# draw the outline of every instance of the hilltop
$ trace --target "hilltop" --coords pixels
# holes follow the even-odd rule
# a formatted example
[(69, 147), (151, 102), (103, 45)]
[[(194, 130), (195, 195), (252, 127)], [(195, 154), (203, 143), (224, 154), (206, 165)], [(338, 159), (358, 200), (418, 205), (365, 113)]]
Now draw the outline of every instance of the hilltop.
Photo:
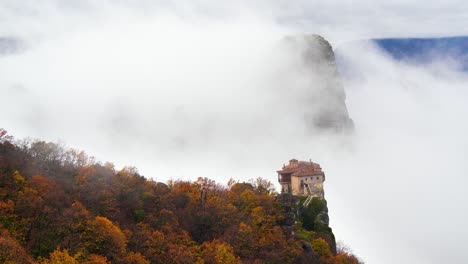
[(291, 208), (286, 201), (300, 198), (295, 196), (278, 196), (271, 182), (262, 178), (246, 182), (231, 180), (225, 186), (207, 178), (199, 178), (194, 182), (177, 180), (164, 183), (140, 175), (136, 168), (126, 167), (117, 171), (112, 163), (97, 162), (82, 151), (67, 149), (55, 143), (40, 141), (15, 141), (2, 130), (0, 140), (0, 262), (5, 263), (359, 263), (357, 258), (343, 249), (336, 250), (333, 234), (328, 226), (317, 220), (326, 208), (326, 200), (314, 199), (307, 208), (299, 208), (302, 212), (294, 223), (290, 219)]

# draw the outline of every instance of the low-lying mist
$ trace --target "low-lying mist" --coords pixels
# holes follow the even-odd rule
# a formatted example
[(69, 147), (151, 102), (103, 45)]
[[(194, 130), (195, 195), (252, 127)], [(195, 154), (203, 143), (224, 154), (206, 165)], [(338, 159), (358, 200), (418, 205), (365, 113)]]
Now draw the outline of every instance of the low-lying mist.
[(460, 71), (456, 62), (435, 60), (425, 65), (417, 65), (395, 61), (369, 43), (339, 47), (338, 55), (343, 61), (349, 111), (355, 121), (356, 129), (353, 152), (342, 159), (331, 159), (328, 171), (328, 193), (340, 198), (328, 201), (332, 205), (338, 201), (338, 207), (346, 210), (331, 213), (331, 219), (350, 220), (335, 224), (335, 229), (345, 232), (353, 232), (348, 237), (358, 238), (360, 233), (365, 232), (372, 235), (366, 239), (364, 248), (371, 249), (368, 259), (372, 262), (424, 263), (463, 262), (464, 257), (459, 244), (459, 238), (467, 235), (467, 229), (461, 226), (467, 218), (467, 200), (464, 189), (468, 140), (466, 136), (468, 129), (466, 122), (462, 121), (468, 113), (468, 92), (467, 87), (468, 75)]
[(9, 130), (18, 136), (31, 136), (53, 140), (60, 139), (73, 146), (85, 149), (99, 158), (114, 161), (119, 165), (131, 163), (139, 168), (144, 175), (164, 181), (172, 177), (176, 178), (210, 176), (225, 182), (231, 177), (240, 178), (275, 175), (274, 170), (296, 153), (302, 153), (319, 153), (329, 145), (306, 147), (310, 142), (335, 142), (328, 134), (314, 134), (304, 116), (320, 106), (307, 101), (311, 92), (321, 87), (319, 74), (312, 69), (303, 69), (296, 62), (296, 52), (285, 48), (281, 44), (289, 29), (256, 21), (228, 23), (222, 22), (212, 25), (193, 25), (176, 18), (158, 18), (141, 21), (103, 23), (91, 29), (74, 31), (55, 38), (42, 41), (22, 53), (1, 57), (0, 68), (4, 75), (0, 81), (8, 104), (3, 115)]

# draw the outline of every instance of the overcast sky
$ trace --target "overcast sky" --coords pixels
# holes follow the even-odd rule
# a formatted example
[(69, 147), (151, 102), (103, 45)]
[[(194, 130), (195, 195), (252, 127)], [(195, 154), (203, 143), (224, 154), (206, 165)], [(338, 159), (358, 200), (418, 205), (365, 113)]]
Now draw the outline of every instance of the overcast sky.
[[(369, 43), (349, 44), (353, 40), (381, 37), (416, 37), (468, 35), (468, 5), (466, 1), (448, 1), (437, 3), (422, 1), (294, 1), (235, 1), (229, 4), (218, 1), (98, 1), (32, 1), (0, 0), (0, 37), (15, 38), (20, 47), (14, 54), (0, 55), (0, 92), (2, 104), (0, 125), (18, 138), (31, 137), (54, 141), (58, 140), (120, 166), (135, 165), (143, 175), (162, 181), (170, 179), (194, 179), (199, 176), (208, 176), (225, 184), (230, 177), (244, 181), (259, 176), (276, 181), (276, 171), (291, 158), (310, 159), (321, 164), (327, 176), (325, 187), (332, 227), (338, 240), (344, 240), (366, 263), (467, 263), (464, 240), (467, 236), (468, 200), (465, 190), (467, 168), (468, 126), (464, 120), (468, 113), (468, 75), (457, 71), (453, 61), (438, 61), (428, 65), (410, 65), (394, 61)], [(278, 49), (278, 43), (286, 34), (317, 33), (328, 39), (338, 51), (346, 66), (344, 78), (348, 109), (357, 129), (352, 137), (319, 133), (310, 135), (299, 112), (303, 111), (299, 103), (309, 88), (301, 85), (309, 76), (291, 66), (290, 54)]]

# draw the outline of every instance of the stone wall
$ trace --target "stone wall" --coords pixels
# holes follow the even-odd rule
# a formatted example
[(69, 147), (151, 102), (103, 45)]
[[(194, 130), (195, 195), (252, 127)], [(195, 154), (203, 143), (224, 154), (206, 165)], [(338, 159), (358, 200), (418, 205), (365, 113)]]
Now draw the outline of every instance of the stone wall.
[[(322, 196), (319, 194), (323, 193), (323, 188), (324, 176), (322, 175), (317, 175), (315, 176), (309, 176), (295, 177), (291, 177), (292, 193), (294, 195), (299, 195), (304, 196), (308, 195), (306, 188), (301, 188), (301, 181), (302, 179), (304, 183), (309, 184), (309, 185), (313, 193), (317, 193), (317, 196)], [(317, 183), (322, 184), (322, 188), (321, 189), (313, 187)]]

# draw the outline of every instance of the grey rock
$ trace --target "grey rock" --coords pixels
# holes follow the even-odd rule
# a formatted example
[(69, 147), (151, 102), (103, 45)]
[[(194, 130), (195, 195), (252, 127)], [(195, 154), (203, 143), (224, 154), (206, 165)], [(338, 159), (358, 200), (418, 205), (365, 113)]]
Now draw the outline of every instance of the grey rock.
[(346, 97), (344, 87), (336, 65), (334, 52), (329, 42), (319, 35), (310, 34), (285, 37), (284, 44), (289, 53), (293, 55), (297, 68), (305, 71), (303, 75), (309, 80), (305, 80), (308, 90), (305, 100), (306, 102), (303, 114), (305, 120), (311, 129), (319, 129), (332, 130), (340, 132), (346, 132), (353, 131), (354, 127), (353, 121), (349, 116), (346, 104)]
[(319, 213), (315, 219), (315, 223), (316, 225), (318, 224), (329, 227), (329, 222), (328, 209), (326, 205), (320, 213)]

